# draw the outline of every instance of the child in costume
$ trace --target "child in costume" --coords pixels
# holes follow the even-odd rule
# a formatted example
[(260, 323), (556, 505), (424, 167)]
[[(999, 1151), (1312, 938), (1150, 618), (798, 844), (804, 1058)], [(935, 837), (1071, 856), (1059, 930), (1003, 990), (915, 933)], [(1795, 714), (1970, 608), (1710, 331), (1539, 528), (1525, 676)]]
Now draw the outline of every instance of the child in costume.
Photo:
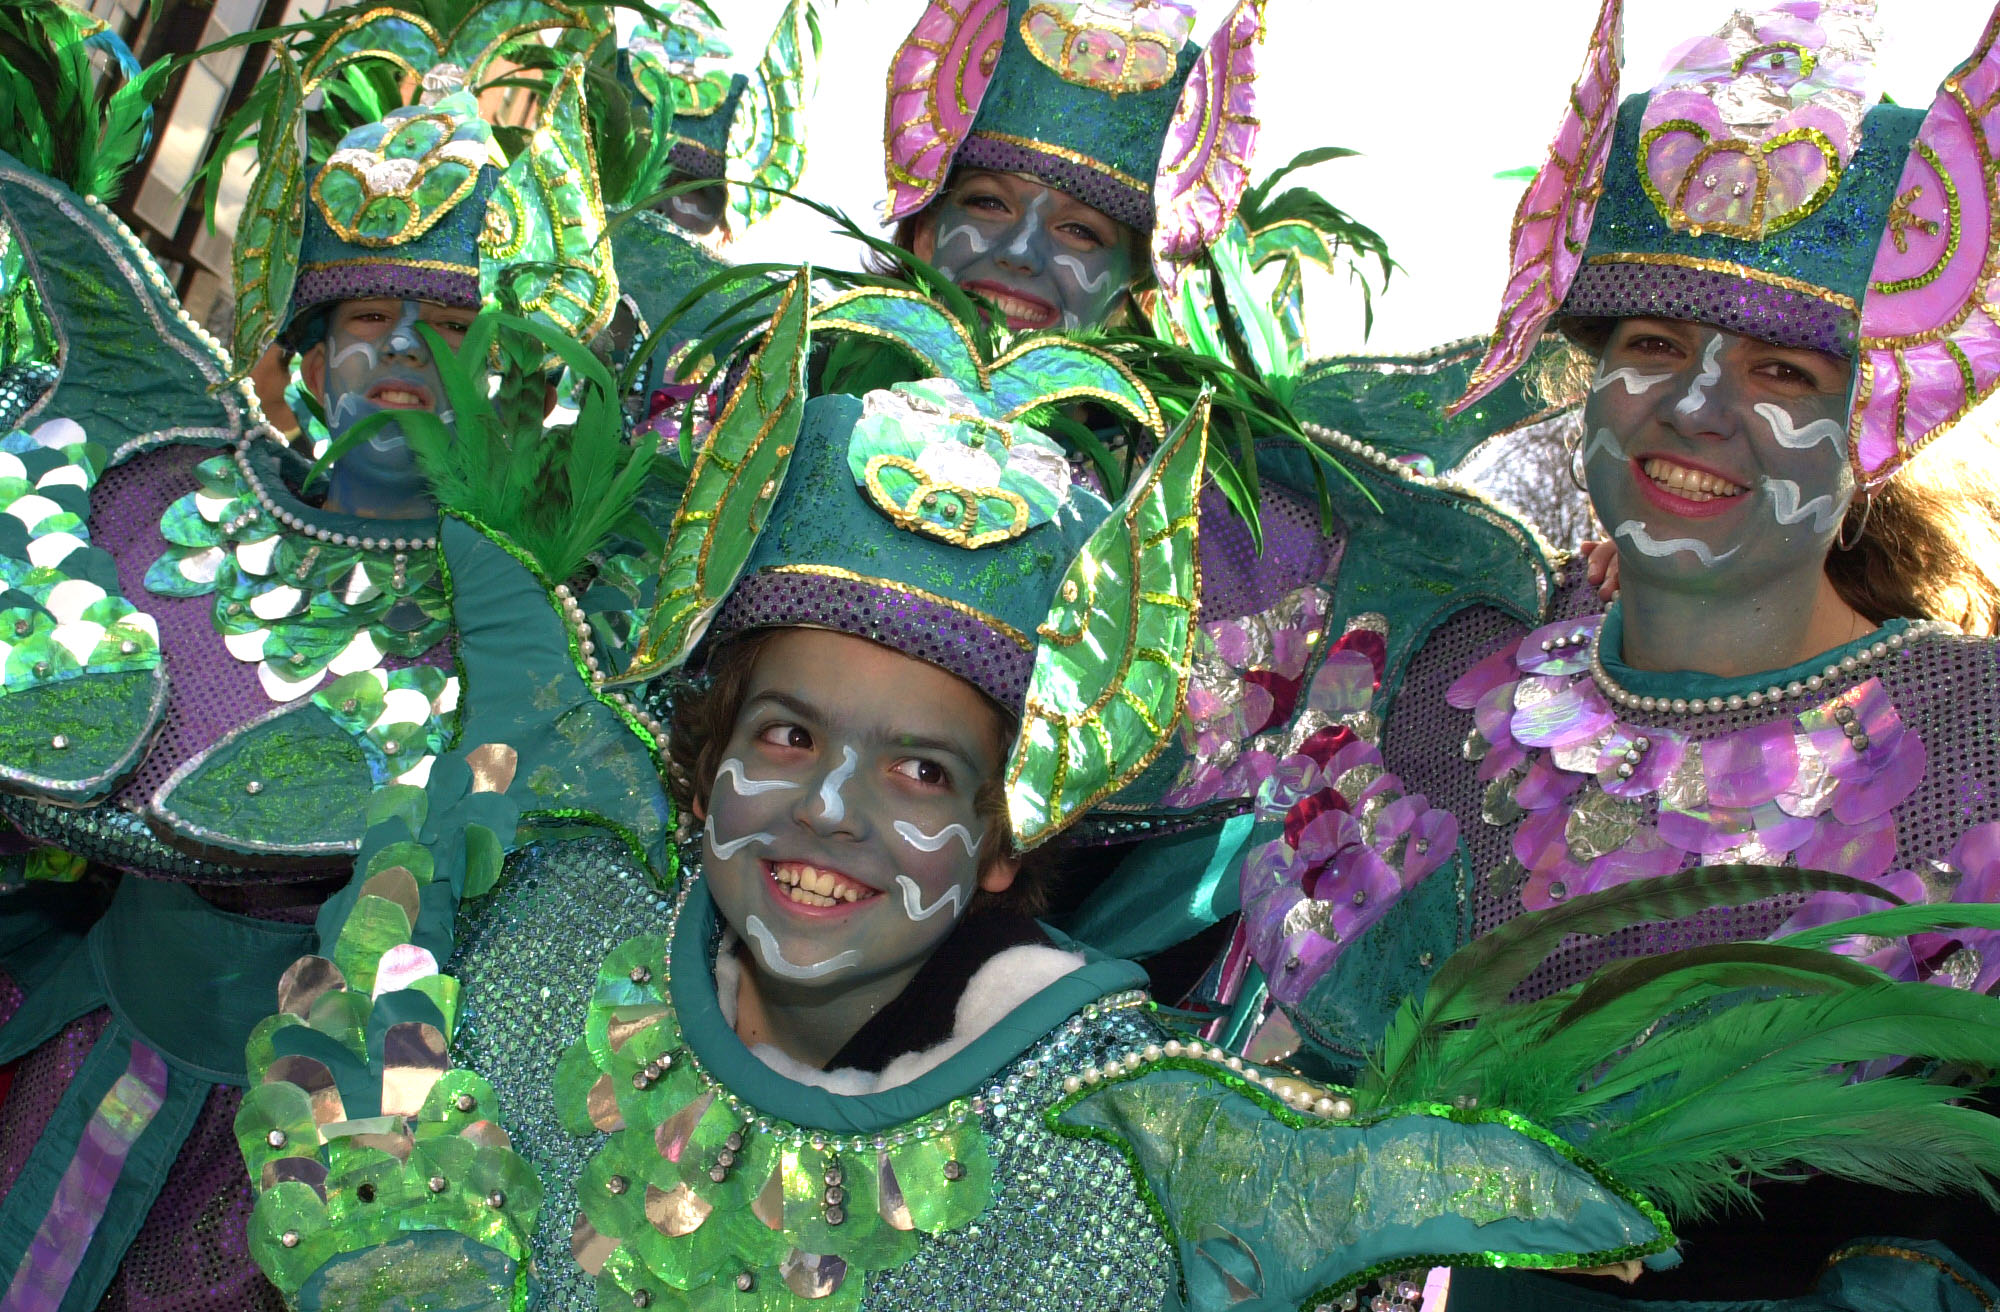
[[(1999, 945), (1978, 918), (1998, 899), (1988, 852), (2000, 831), (1983, 725), (1996, 696), (1993, 645), (1953, 626), (1990, 627), (1994, 569), (1980, 505), (1993, 497), (1986, 438), (1953, 425), (1990, 393), (1993, 169), (1985, 107), (1997, 77), (1993, 24), (1926, 113), (1880, 103), (1872, 88), (1873, 6), (1826, 3), (1743, 14), (1684, 50), (1659, 87), (1619, 103), (1616, 2), (1605, 5), (1556, 147), (1522, 203), (1507, 307), (1466, 403), (1516, 369), (1551, 318), (1592, 357), (1580, 461), (1594, 507), (1619, 547), (1622, 598), (1607, 610), (1581, 580), (1533, 627), (1467, 611), (1416, 656), (1385, 736), (1385, 764), (1459, 820), (1460, 848), (1423, 889), (1401, 890), (1322, 839), (1277, 842), (1245, 868), (1245, 896), (1263, 969), (1292, 984), (1296, 1019), (1337, 1060), (1356, 1061), (1397, 1000), (1422, 991), (1460, 934), (1492, 935), (1515, 917), (1598, 895), (1618, 902), (1536, 963), (1522, 997), (1550, 996), (1603, 967), (1638, 971), (1733, 940), (1820, 941), (1827, 921), (1904, 901), (1963, 924), (1910, 938), (1888, 929), (1842, 949), (1885, 976), (1989, 994)], [(1687, 1271), (1639, 1293), (1724, 1298), (1801, 1289), (1819, 1260), (1892, 1209), (1908, 1233), (1947, 1238), (1991, 1275), (1997, 1224), (1987, 1200), (1905, 1200), (1818, 1183), (1760, 1188), (1770, 1222), (1691, 1242)], [(1544, 1307), (1589, 1294), (1517, 1287), (1481, 1295)], [(1882, 1144), (1884, 1184), (1898, 1189), (1896, 1156), (1949, 1154), (1943, 1146)], [(1273, 795), (1273, 812), (1307, 803), (1312, 788)]]
[[(274, 981), (309, 943), (306, 925), (358, 843), (365, 800), (382, 780), (423, 776), (447, 736), (457, 688), (433, 555), (437, 513), (392, 426), (336, 461), (324, 488), (265, 424), (222, 347), (176, 307), (164, 275), (103, 205), (10, 160), (0, 161), (0, 199), (40, 304), (58, 330), (57, 381), (5, 442), (18, 534), (0, 545), (9, 584), (10, 666), (0, 717), (9, 744), (1, 810), (44, 868), (125, 873), (100, 921), (77, 913), (78, 887), (38, 888), (0, 905), (13, 1013), (0, 1033), (0, 1061), (20, 1058), (0, 1126), (0, 1260), (6, 1305), (77, 1309), (189, 1299), (240, 1308), (277, 1304), (242, 1249), (250, 1198), (225, 1163), (244, 1075), (240, 1051)], [(449, 412), (423, 329), (455, 341), (505, 257), (553, 257), (554, 219), (596, 216), (586, 170), (559, 200), (542, 182), (548, 160), (530, 152), (509, 176), (470, 95), (436, 82), (427, 100), (350, 132), (325, 159), (298, 154), (302, 100), (351, 61), (420, 48), (476, 76), (525, 16), (468, 5), (451, 42), (384, 8), (363, 28), (308, 37), (278, 58), (264, 164), (238, 235), (236, 362), (248, 366), (281, 329), (305, 355), (305, 373), (339, 436), (377, 410)], [(585, 333), (616, 285), (570, 263), (559, 312)], [(580, 108), (571, 97), (538, 127), (536, 151), (573, 148)], [(53, 51), (84, 39), (58, 5), (46, 19)], [(543, 26), (569, 25), (575, 16), (550, 8), (530, 17)], [(503, 230), (517, 237), (510, 253), (489, 248)]]
[[(297, 1305), (517, 1306), (536, 1292), (553, 1308), (1335, 1307), (1375, 1274), (1438, 1261), (1568, 1266), (1629, 1262), (1672, 1246), (1666, 1220), (1590, 1145), (1626, 1125), (1615, 1109), (1551, 1133), (1498, 1106), (1437, 1098), (1423, 1053), (1459, 1060), (1472, 1039), (1511, 1049), (1550, 1018), (1507, 1006), (1506, 962), (1463, 963), (1453, 1013), (1384, 1036), (1380, 1079), (1352, 1090), (1315, 1088), (1175, 1033), (1139, 990), (1144, 973), (1020, 917), (1037, 853), (1142, 775), (1164, 745), (1189, 685), (1207, 405), (1198, 404), (1114, 506), (1071, 478), (1068, 452), (1008, 412), (1095, 394), (1151, 424), (1153, 399), (1102, 352), (1054, 341), (1011, 359), (980, 362), (936, 306), (887, 291), (836, 298), (821, 327), (922, 344), (942, 374), (864, 395), (804, 398), (809, 273), (795, 281), (696, 466), (670, 536), (654, 609), (626, 664), (597, 650), (570, 582), (581, 545), (556, 553), (492, 502), (448, 515), (442, 544), (463, 634), (464, 735), (422, 789), (383, 789), (354, 884), (322, 914), (321, 953), (294, 965), (248, 1055), (259, 1077), (236, 1126), (260, 1194), (252, 1251)], [(1680, 1111), (1655, 1114), (1641, 1188), (1695, 1192), (1743, 1138), (1718, 1148)], [(1544, 1033), (1546, 1051), (1592, 1049), (1590, 1088), (1663, 1010), (1644, 996), (1608, 1013), (1602, 1031)], [(611, 689), (691, 661), (704, 679), (678, 700), (672, 750)], [(1883, 982), (1974, 1023), (2000, 1015), (1995, 1001)], [(680, 867), (668, 850), (663, 768), (690, 807)], [(1789, 1030), (1727, 1048), (1739, 1065), (1789, 1059)], [(1775, 1161), (1852, 1128), (1829, 1113), (1770, 1151)], [(1920, 1037), (1930, 1056), (1979, 1051), (1957, 1022)], [(1975, 1117), (1981, 1161), (2000, 1168), (2000, 1132)], [(1795, 1087), (1845, 1086), (1793, 1064)], [(1701, 1043), (1705, 1016), (1666, 1026)], [(1914, 1104), (1949, 1096), (1910, 1080)], [(1576, 1091), (1537, 1095), (1556, 1113)]]

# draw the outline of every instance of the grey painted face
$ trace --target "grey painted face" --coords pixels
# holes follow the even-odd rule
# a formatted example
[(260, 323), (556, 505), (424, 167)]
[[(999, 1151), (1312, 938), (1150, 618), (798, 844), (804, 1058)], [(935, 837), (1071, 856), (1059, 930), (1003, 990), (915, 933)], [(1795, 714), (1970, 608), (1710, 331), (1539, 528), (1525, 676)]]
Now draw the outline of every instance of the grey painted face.
[(1128, 291), (1135, 275), (1129, 229), (1095, 209), (1022, 175), (969, 170), (938, 201), (929, 259), (964, 289), (986, 297), (1001, 308), (1010, 327), (1019, 330), (1057, 328), (1070, 331), (1101, 328)]
[[(706, 236), (718, 229), (722, 224), (728, 203), (726, 186), (718, 183), (665, 197), (653, 206), (655, 210), (666, 215), (676, 226), (693, 236)], [(669, 180), (676, 183), (689, 180), (687, 175), (676, 173)]]
[[(416, 327), (427, 322), (455, 347), (475, 312), (411, 299), (374, 298), (340, 303), (330, 315), (326, 339), (313, 349), (324, 352), (323, 393), (331, 436), (338, 438), (363, 419), (385, 409), (437, 410), (443, 399), (441, 383), (427, 343)], [(427, 485), (404, 436), (396, 424), (388, 424), (345, 454), (332, 468), (326, 505), (342, 512), (376, 518), (422, 518), (436, 512)], [(448, 425), (453, 417), (447, 409), (438, 414)]]
[(1667, 320), (1629, 319), (1614, 327), (1585, 407), (1584, 465), (1594, 509), (1619, 542), (1623, 586), (1633, 580), (1723, 597), (1748, 594), (1775, 577), (1823, 562), (1856, 486), (1847, 456), (1845, 420), (1851, 372), (1847, 362), (1815, 352), (1789, 349), (1703, 325)]
[(839, 989), (911, 976), (958, 922), (980, 882), (978, 792), (999, 766), (991, 738), (995, 713), (975, 689), (941, 670), (861, 639), (815, 630), (786, 630), (761, 648), (706, 807), (705, 877), (722, 917), (745, 939), (752, 972), (794, 988)]

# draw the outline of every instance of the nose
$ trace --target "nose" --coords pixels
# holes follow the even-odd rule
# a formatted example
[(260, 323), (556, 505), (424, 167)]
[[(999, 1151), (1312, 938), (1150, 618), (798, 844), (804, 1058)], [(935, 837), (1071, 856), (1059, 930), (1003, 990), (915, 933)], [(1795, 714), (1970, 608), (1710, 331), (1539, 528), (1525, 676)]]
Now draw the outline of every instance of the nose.
[(859, 806), (858, 757), (852, 746), (843, 746), (838, 759), (828, 758), (816, 781), (810, 781), (793, 808), (794, 819), (804, 827), (823, 837), (843, 836), (859, 837), (865, 828), (865, 819)]
[(993, 258), (996, 264), (1029, 276), (1041, 274), (1048, 262), (1049, 233), (1040, 206), (1028, 208), (1005, 233), (997, 245)]
[(420, 365), (427, 365), (430, 361), (429, 349), (417, 328), (421, 316), (416, 301), (403, 301), (399, 318), (392, 326), (384, 341), (384, 354), (404, 356)]
[(1709, 339), (1696, 363), (1684, 369), (1666, 389), (1663, 400), (1668, 424), (1683, 436), (1691, 439), (1708, 438), (1726, 438), (1734, 434), (1737, 393), (1737, 385), (1723, 357), (1725, 340), (1718, 335)]

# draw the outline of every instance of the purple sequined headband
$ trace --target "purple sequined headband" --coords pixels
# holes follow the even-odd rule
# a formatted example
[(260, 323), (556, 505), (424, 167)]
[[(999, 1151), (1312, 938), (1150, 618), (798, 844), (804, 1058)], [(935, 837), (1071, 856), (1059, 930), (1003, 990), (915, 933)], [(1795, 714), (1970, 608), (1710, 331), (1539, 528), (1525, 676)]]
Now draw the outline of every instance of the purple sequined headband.
[(751, 629), (796, 626), (824, 628), (865, 638), (939, 667), (971, 683), (1012, 714), (1018, 714), (1025, 699), (1034, 660), (1033, 643), (1023, 635), (963, 607), (888, 581), (797, 570), (763, 572), (740, 580), (715, 617), (707, 638), (711, 643)]
[(1647, 317), (1694, 321), (1787, 347), (1808, 349), (1851, 358), (1855, 354), (1858, 314), (1818, 294), (1720, 270), (1622, 261), (1607, 261), (1582, 267), (1561, 306), (1562, 317), (1600, 318)]
[(281, 338), (289, 348), (300, 349), (303, 333), (313, 318), (313, 311), (340, 301), (380, 297), (423, 300), (449, 305), (477, 307), (482, 303), (477, 269), (457, 266), (422, 267), (405, 264), (372, 261), (309, 266), (301, 270), (292, 295), (290, 317)]

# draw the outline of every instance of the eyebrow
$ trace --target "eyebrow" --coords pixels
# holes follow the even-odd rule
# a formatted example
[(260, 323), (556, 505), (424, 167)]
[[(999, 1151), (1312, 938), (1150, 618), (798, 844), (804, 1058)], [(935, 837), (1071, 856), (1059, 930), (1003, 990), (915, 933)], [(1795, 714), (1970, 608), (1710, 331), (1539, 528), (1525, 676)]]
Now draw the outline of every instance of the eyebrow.
[[(899, 731), (892, 728), (876, 736), (878, 740), (899, 748), (937, 752), (952, 756), (964, 764), (977, 767), (982, 765), (980, 757), (965, 743), (931, 735)], [(745, 700), (745, 710), (767, 702), (811, 723), (826, 724), (829, 719), (826, 713), (805, 699), (780, 690), (773, 689), (760, 692)]]

